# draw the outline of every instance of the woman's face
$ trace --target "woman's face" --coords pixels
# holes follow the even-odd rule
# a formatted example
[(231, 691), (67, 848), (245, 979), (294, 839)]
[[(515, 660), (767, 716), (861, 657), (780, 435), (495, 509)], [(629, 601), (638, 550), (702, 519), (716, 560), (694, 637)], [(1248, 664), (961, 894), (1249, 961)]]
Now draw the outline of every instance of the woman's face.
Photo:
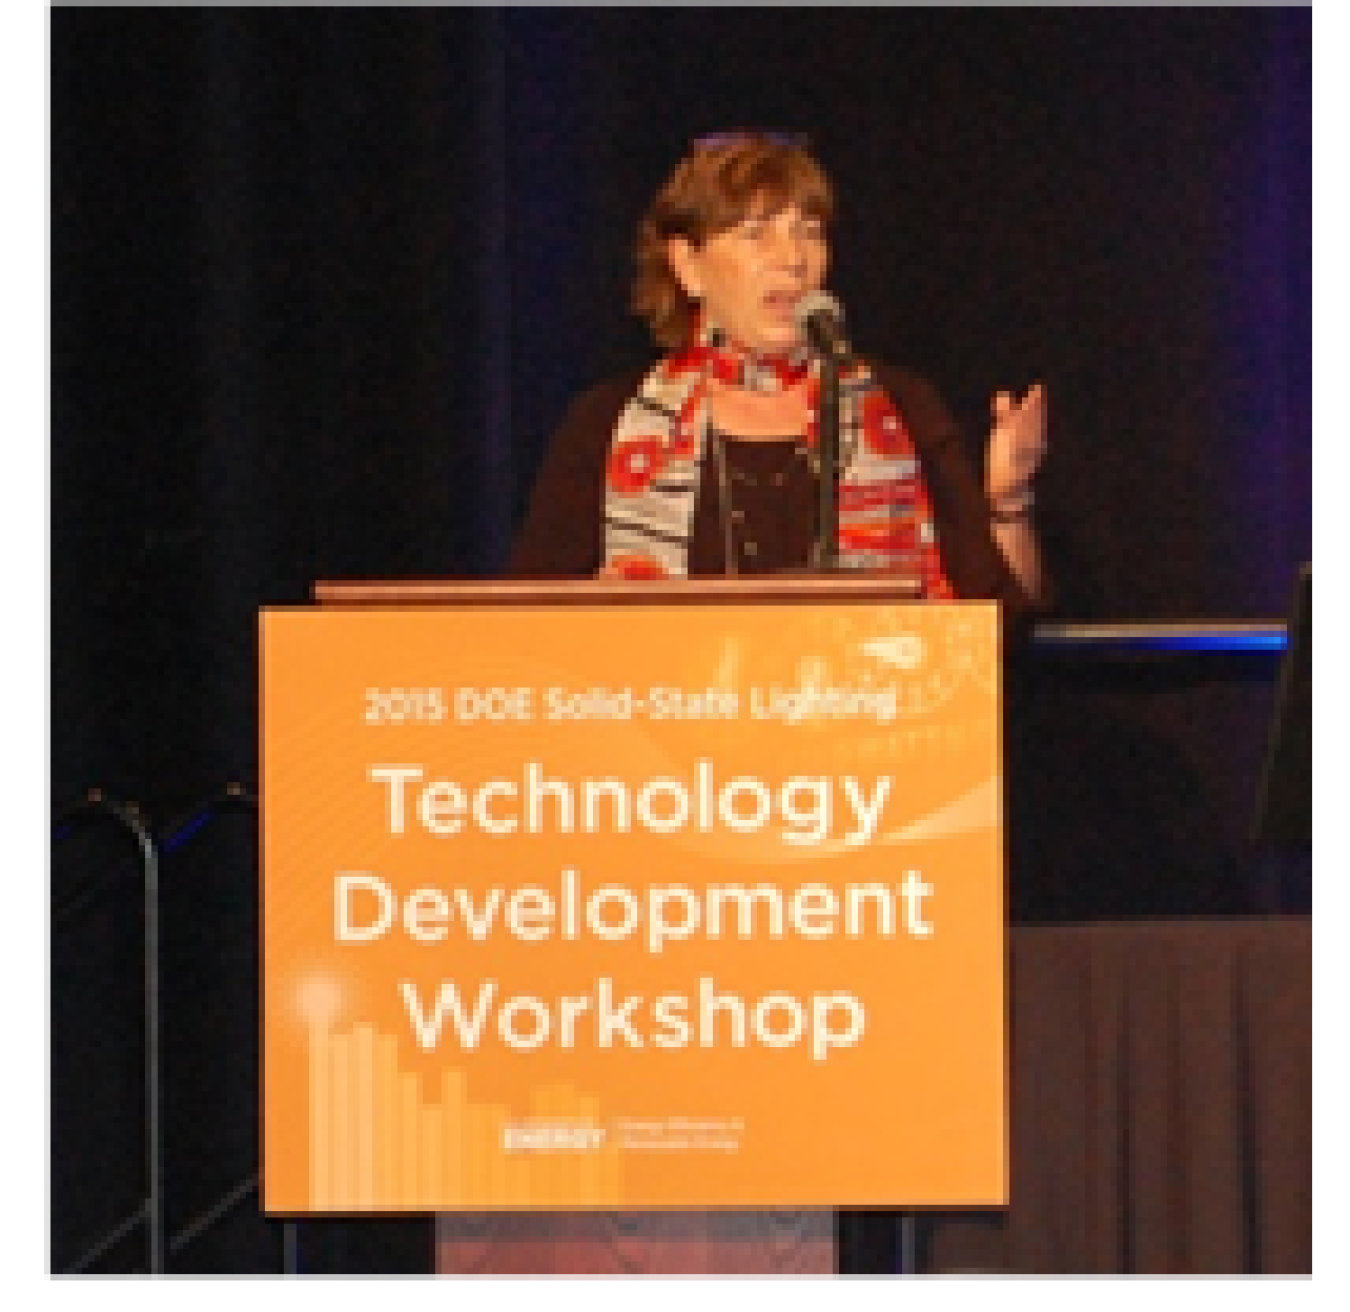
[(794, 313), (798, 300), (822, 286), (828, 263), (828, 244), (822, 221), (804, 213), (795, 203), (770, 214), (767, 205), (752, 206), (744, 220), (696, 245), (683, 238), (672, 238), (666, 249), (672, 269), (687, 294), (702, 301), (708, 315), (739, 345), (758, 352), (777, 353), (796, 347), (801, 337)]

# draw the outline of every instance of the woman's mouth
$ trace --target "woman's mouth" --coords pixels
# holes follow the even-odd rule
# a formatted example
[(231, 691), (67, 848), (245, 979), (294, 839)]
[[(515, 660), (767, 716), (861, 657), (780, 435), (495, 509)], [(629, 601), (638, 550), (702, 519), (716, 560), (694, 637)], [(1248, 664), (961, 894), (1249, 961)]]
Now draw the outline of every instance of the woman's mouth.
[(794, 313), (796, 306), (801, 297), (800, 293), (790, 292), (770, 292), (764, 296), (763, 303), (768, 310), (777, 317), (791, 318)]

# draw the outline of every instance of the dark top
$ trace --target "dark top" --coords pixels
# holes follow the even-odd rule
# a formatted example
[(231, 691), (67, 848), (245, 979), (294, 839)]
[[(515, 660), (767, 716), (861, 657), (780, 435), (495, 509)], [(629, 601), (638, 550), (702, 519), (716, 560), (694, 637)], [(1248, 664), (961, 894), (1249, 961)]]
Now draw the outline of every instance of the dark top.
[[(574, 401), (545, 453), (507, 568), (512, 577), (593, 577), (603, 560), (603, 476), (613, 432), (622, 409), (637, 390), (645, 373), (636, 372), (589, 388)], [(920, 376), (899, 367), (872, 363), (874, 375), (900, 411), (914, 444), (933, 505), (936, 529), (945, 567), (958, 597), (1002, 601), (1006, 620), (1016, 624), (1030, 615), (1033, 605), (1008, 567), (993, 538), (981, 483), (968, 460), (958, 427), (933, 387)], [(736, 541), (739, 573), (765, 572), (803, 565), (812, 535), (814, 480), (806, 462), (796, 457), (787, 442), (727, 442), (729, 458), (742, 477), (732, 479), (732, 510), (745, 513), (743, 533), (758, 547), (752, 556)], [(728, 572), (716, 466), (710, 449), (704, 460), (688, 556), (690, 575), (720, 575)], [(774, 485), (774, 470), (786, 472), (783, 484)]]
[(714, 451), (705, 460), (694, 516), (694, 534), (707, 542), (715, 538), (722, 548), (721, 560), (734, 559), (736, 574), (747, 575), (804, 569), (810, 560), (818, 510), (818, 478), (803, 447), (792, 437), (746, 441), (721, 438), (715, 431), (711, 437), (725, 457), (727, 513), (723, 514), (723, 485)]

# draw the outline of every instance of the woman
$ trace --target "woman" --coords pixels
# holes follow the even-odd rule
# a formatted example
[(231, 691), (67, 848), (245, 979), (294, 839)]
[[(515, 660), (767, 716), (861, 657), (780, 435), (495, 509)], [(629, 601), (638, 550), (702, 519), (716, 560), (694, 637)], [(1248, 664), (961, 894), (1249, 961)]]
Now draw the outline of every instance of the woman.
[[(593, 387), (575, 401), (548, 449), (510, 560), (511, 574), (528, 577), (664, 578), (714, 574), (757, 574), (810, 567), (815, 536), (820, 365), (804, 343), (795, 312), (802, 298), (822, 287), (828, 267), (832, 190), (820, 166), (800, 144), (761, 133), (736, 133), (697, 142), (658, 193), (639, 227), (633, 305), (667, 353), (654, 368)], [(979, 597), (1001, 600), (1006, 616), (1025, 615), (1042, 600), (1046, 586), (1031, 521), (1032, 479), (1044, 451), (1044, 397), (1037, 386), (1020, 402), (997, 396), (983, 489), (967, 462), (955, 423), (931, 386), (908, 370), (867, 361), (842, 372), (839, 435), (845, 463), (837, 501), (840, 564), (902, 576), (926, 598)], [(651, 1245), (644, 1269), (771, 1270), (777, 1232), (793, 1237), (795, 1269), (825, 1271), (836, 1261), (834, 1221), (824, 1212), (741, 1214), (598, 1214), (568, 1223), (569, 1270), (607, 1269), (618, 1247)], [(840, 1258), (853, 1270), (891, 1270), (894, 1216), (861, 1212), (839, 1230)], [(444, 1217), (442, 1270), (459, 1269), (459, 1234), (470, 1252), (476, 1233), (464, 1218)]]
[[(654, 369), (595, 386), (574, 403), (546, 453), (510, 563), (510, 573), (525, 576), (673, 577), (802, 569), (810, 564), (815, 528), (820, 363), (804, 343), (795, 312), (802, 298), (824, 286), (834, 194), (821, 167), (799, 142), (747, 131), (700, 140), (682, 160), (654, 199), (639, 227), (633, 305), (667, 353)], [(995, 398), (983, 492), (965, 457), (958, 429), (931, 385), (907, 370), (869, 360), (845, 368), (840, 387), (840, 441), (845, 461), (837, 503), (841, 565), (908, 576), (924, 598), (993, 598), (1017, 617), (1043, 600), (1047, 586), (1032, 524), (1033, 478), (1045, 448), (1044, 392), (1034, 386), (1020, 402), (1003, 392)]]

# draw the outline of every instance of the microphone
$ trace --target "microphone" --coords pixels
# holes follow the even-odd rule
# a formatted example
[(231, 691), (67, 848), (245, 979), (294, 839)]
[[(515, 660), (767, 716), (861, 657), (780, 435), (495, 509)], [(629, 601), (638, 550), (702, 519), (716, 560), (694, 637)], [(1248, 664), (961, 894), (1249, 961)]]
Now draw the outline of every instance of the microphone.
[(841, 303), (831, 294), (818, 290), (802, 298), (795, 307), (794, 316), (798, 327), (812, 349), (818, 354), (839, 364), (847, 364), (854, 353), (844, 331), (844, 315)]

